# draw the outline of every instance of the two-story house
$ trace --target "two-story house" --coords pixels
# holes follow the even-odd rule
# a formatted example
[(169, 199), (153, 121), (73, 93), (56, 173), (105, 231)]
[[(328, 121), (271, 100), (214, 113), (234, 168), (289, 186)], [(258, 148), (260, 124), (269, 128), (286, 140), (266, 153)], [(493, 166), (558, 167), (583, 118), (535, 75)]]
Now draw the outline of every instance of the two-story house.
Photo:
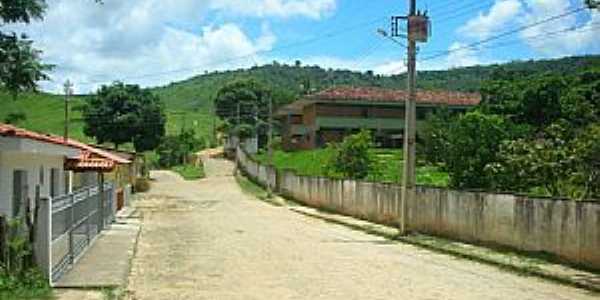
[[(368, 87), (335, 87), (318, 93), (309, 95), (278, 110), (276, 116), (282, 126), (282, 141), (284, 150), (304, 150), (322, 147), (331, 142), (339, 142), (347, 135), (365, 129), (372, 131), (377, 145), (381, 147), (401, 147), (405, 123), (405, 102), (408, 96), (407, 91)], [(474, 93), (465, 93), (450, 91), (417, 91), (417, 128), (423, 122), (428, 114), (439, 108), (444, 107), (454, 112), (463, 112), (480, 103), (481, 95)]]

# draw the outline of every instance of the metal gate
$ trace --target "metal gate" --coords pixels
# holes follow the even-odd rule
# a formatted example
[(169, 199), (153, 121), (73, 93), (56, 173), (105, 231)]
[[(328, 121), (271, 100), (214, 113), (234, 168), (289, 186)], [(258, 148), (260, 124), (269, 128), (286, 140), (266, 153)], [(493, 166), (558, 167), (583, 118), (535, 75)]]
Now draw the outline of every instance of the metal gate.
[(75, 262), (87, 249), (97, 235), (109, 225), (114, 219), (114, 188), (112, 184), (106, 183), (104, 186), (104, 202), (101, 201), (101, 196), (99, 186), (85, 188), (71, 194), (52, 199), (51, 206), (51, 239), (50, 252), (51, 264), (50, 262), (52, 282), (57, 281)]

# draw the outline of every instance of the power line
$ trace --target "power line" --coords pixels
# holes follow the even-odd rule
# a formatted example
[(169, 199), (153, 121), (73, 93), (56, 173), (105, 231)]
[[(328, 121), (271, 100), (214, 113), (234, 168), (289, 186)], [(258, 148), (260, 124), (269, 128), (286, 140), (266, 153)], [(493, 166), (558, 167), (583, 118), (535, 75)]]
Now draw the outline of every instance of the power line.
[[(600, 29), (600, 22), (594, 22), (573, 26), (567, 28), (555, 31), (548, 32), (544, 32), (536, 35), (524, 38), (525, 40), (530, 41), (545, 40), (551, 37), (553, 37), (574, 32), (584, 32), (591, 31), (595, 29)], [(489, 50), (500, 48), (517, 44), (523, 42), (523, 40), (520, 39), (516, 40), (511, 40), (503, 42), (491, 44), (487, 44), (487, 45), (479, 48), (480, 50), (484, 49)], [(396, 69), (391, 72), (399, 71), (399, 69)]]
[[(292, 43), (279, 47), (268, 50), (260, 50), (247, 54), (200, 65), (160, 72), (144, 74), (136, 76), (131, 76), (119, 78), (119, 80), (125, 81), (129, 80), (142, 79), (153, 77), (157, 77), (189, 71), (193, 71), (197, 69), (221, 65), (244, 59), (248, 59), (258, 54), (264, 54), (276, 52), (292, 48), (308, 45), (326, 38), (330, 38), (338, 35), (345, 34), (352, 30), (361, 29), (366, 25), (371, 25), (377, 22), (379, 22), (386, 19), (383, 17), (378, 17), (375, 19), (358, 23), (354, 25), (344, 28), (328, 32), (321, 35), (317, 35), (311, 38), (305, 40)], [(98, 84), (109, 82), (111, 80), (99, 80), (97, 81), (91, 81), (78, 83), (82, 86)], [(111, 75), (95, 75), (94, 77), (107, 77)]]
[(464, 50), (471, 49), (480, 45), (485, 44), (490, 42), (528, 29), (546, 23), (556, 20), (560, 19), (587, 9), (586, 7), (580, 7), (563, 13), (538, 21), (522, 26), (482, 40), (463, 46), (448, 50), (443, 51), (437, 54), (426, 57), (419, 61), (426, 61), (445, 56), (449, 55), (456, 52)]
[(496, 0), (485, 0), (481, 1), (477, 1), (454, 9), (445, 11), (438, 15), (432, 13), (431, 15), (436, 17), (438, 19), (442, 19), (442, 21), (436, 24), (441, 24), (453, 19), (485, 8), (488, 8), (490, 4), (494, 4)]

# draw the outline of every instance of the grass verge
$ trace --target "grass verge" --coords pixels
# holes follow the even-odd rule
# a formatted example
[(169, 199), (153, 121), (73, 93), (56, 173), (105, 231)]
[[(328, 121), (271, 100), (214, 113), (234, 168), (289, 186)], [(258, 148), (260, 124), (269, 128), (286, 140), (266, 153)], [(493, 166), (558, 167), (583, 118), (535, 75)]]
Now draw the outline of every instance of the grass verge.
[(270, 204), (277, 206), (282, 206), (286, 205), (286, 201), (280, 198), (275, 195), (269, 196), (267, 191), (259, 185), (258, 185), (243, 175), (239, 174), (236, 176), (236, 180), (243, 192), (249, 195), (257, 198)]
[(15, 276), (7, 274), (4, 272), (0, 272), (0, 299), (12, 300), (31, 299), (38, 299), (42, 300), (49, 299), (53, 299), (53, 293), (47, 281), (39, 271), (35, 270), (30, 270), (19, 276)]
[(196, 180), (200, 179), (205, 178), (205, 174), (204, 169), (202, 165), (197, 166), (195, 165), (188, 164), (186, 165), (182, 165), (173, 167), (172, 170), (179, 174), (186, 180)]

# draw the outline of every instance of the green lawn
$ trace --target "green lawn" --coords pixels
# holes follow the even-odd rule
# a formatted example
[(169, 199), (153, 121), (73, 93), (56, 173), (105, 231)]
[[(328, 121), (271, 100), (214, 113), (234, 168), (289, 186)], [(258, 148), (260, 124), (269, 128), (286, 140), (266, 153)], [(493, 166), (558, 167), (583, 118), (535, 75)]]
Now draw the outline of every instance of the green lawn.
[(182, 176), (185, 180), (195, 180), (204, 178), (205, 176), (204, 168), (201, 166), (197, 166), (189, 164), (188, 165), (184, 165), (173, 167), (172, 170), (176, 172)]
[[(326, 165), (332, 154), (328, 149), (316, 149), (318, 150), (292, 152), (274, 151), (273, 163), (277, 169), (291, 169), (295, 171), (300, 175), (313, 176), (326, 176), (327, 172)], [(376, 162), (376, 171), (369, 174), (367, 180), (377, 182), (389, 182), (400, 183), (402, 178), (402, 150), (394, 149), (374, 149), (373, 152)], [(448, 186), (449, 181), (449, 177), (447, 173), (442, 171), (437, 167), (420, 164), (417, 169), (417, 183), (423, 185), (428, 185), (444, 187)], [(256, 155), (256, 159), (263, 163), (267, 163), (268, 159), (266, 153)]]

